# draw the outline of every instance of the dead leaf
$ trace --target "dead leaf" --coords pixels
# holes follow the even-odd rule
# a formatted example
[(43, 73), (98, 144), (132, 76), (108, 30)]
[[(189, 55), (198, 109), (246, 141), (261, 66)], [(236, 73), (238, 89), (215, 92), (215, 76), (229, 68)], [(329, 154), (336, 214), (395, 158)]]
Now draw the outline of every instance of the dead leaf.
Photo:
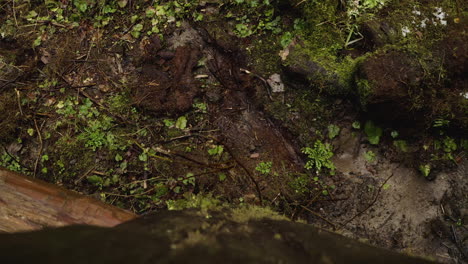
[(42, 55), (40, 59), (42, 63), (46, 64), (50, 63), (50, 61), (52, 57), (52, 56), (47, 50), (43, 49), (41, 49), (41, 51)]

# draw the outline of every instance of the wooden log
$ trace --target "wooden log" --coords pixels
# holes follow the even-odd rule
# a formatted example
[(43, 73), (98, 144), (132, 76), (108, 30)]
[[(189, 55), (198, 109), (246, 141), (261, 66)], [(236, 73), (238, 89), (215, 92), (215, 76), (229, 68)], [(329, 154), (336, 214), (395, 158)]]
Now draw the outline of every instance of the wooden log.
[(46, 227), (56, 227), (74, 224), (86, 224), (107, 227), (111, 227), (132, 219), (136, 217), (136, 215), (128, 211), (109, 205), (90, 197), (35, 179), (6, 170), (0, 168), (0, 232), (14, 232), (36, 230)]

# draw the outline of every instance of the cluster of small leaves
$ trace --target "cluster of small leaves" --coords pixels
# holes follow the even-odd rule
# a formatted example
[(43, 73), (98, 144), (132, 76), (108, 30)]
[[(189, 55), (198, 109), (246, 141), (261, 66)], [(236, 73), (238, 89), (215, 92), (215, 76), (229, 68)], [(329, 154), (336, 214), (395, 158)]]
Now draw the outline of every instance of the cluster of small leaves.
[(363, 0), (359, 1), (351, 0), (347, 0), (346, 5), (346, 9), (348, 17), (354, 19), (358, 18), (364, 14), (377, 8), (383, 7), (388, 0)]
[(24, 169), (19, 162), (19, 158), (11, 155), (5, 152), (4, 151), (0, 157), (0, 167), (3, 167), (9, 169), (9, 170), (19, 172), (26, 173), (25, 167)]
[(383, 132), (382, 128), (381, 128), (377, 126), (371, 121), (367, 121), (364, 128), (364, 132), (365, 132), (368, 138), (369, 142), (373, 145), (378, 145), (380, 141), (381, 135), (382, 137)]
[(331, 123), (328, 127), (328, 135), (329, 139), (333, 139), (337, 136), (339, 135), (340, 131), (341, 130), (339, 126), (332, 124)]
[(323, 168), (329, 169), (331, 174), (333, 175), (336, 168), (331, 159), (334, 154), (332, 150), (332, 146), (328, 143), (324, 143), (318, 139), (314, 144), (314, 148), (306, 147), (302, 149), (303, 153), (308, 155), (309, 160), (306, 163), (304, 167), (307, 169), (315, 169), (318, 174)]
[(372, 151), (368, 151), (364, 153), (364, 158), (365, 156), (366, 161), (371, 163), (375, 161), (376, 159), (376, 154)]
[(261, 162), (256, 166), (255, 170), (259, 172), (264, 175), (268, 175), (271, 171), (271, 169), (273, 164), (270, 160), (270, 162)]
[(267, 31), (269, 31), (275, 34), (279, 34), (282, 30), (281, 25), (281, 17), (275, 15), (275, 11), (274, 7), (269, 0), (258, 1), (235, 0), (229, 2), (242, 12), (228, 12), (226, 15), (227, 18), (233, 18), (236, 22), (235, 28), (234, 32), (240, 37), (244, 38), (249, 36)]
[(289, 184), (290, 187), (298, 194), (305, 194), (309, 192), (309, 188), (308, 186), (310, 181), (308, 175), (301, 175), (299, 176), (294, 178)]
[(309, 159), (304, 166), (305, 168), (310, 170), (315, 168), (318, 174), (322, 169), (322, 168), (326, 168), (330, 170), (330, 174), (334, 174), (336, 168), (331, 159), (333, 156), (333, 150), (331, 145), (327, 143), (324, 144), (321, 140), (316, 140), (313, 148), (307, 147), (302, 149), (302, 153), (307, 154)]
[(65, 101), (59, 101), (56, 105), (56, 112), (66, 117), (61, 121), (57, 122), (55, 126), (68, 125), (73, 124), (75, 131), (79, 133), (76, 139), (84, 141), (86, 147), (88, 147), (94, 151), (104, 146), (112, 150), (115, 150), (122, 147), (118, 143), (114, 134), (110, 131), (114, 124), (114, 119), (106, 115), (102, 115), (97, 108), (93, 106), (93, 103), (90, 99), (86, 98), (80, 102), (72, 98), (67, 98)]
[(204, 195), (200, 193), (196, 195), (192, 193), (185, 193), (183, 199), (175, 200), (170, 200), (166, 201), (167, 206), (168, 210), (180, 210), (192, 208), (196, 208), (200, 209), (202, 213), (208, 214), (208, 210), (212, 210), (221, 207), (225, 206), (221, 201), (214, 197), (210, 194)]

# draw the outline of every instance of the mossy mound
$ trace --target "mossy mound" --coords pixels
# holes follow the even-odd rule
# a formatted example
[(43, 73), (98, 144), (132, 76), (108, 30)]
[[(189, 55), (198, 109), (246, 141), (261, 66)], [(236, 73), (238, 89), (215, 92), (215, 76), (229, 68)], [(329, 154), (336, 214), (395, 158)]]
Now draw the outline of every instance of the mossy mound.
[[(429, 129), (433, 121), (439, 119), (447, 120), (452, 128), (466, 130), (468, 126), (466, 115), (468, 100), (465, 72), (467, 61), (467, 33), (465, 29), (467, 22), (463, 12), (464, 7), (445, 1), (427, 4), (422, 1), (407, 1), (396, 3), (386, 3), (372, 8), (366, 8), (365, 4), (358, 6), (354, 14), (351, 4), (341, 7), (327, 0), (322, 3), (309, 3), (301, 6), (302, 18), (306, 26), (297, 32), (297, 37), (286, 49), (287, 57), (283, 62), (290, 79), (306, 79), (312, 88), (332, 95), (351, 96), (356, 97), (363, 110), (370, 114), (371, 118), (395, 127), (408, 126), (419, 129)], [(310, 12), (319, 14), (311, 19)]]
[(168, 211), (146, 216), (111, 229), (86, 226), (74, 226), (28, 233), (0, 235), (0, 250), (4, 263), (28, 262), (39, 259), (48, 263), (185, 263), (268, 263), (432, 263), (426, 260), (410, 257), (374, 247), (328, 232), (306, 225), (283, 220), (273, 213), (262, 213), (261, 218), (257, 216), (259, 211), (264, 212), (263, 208), (250, 207), (243, 210), (229, 210), (212, 212), (209, 218), (195, 210), (181, 211)]

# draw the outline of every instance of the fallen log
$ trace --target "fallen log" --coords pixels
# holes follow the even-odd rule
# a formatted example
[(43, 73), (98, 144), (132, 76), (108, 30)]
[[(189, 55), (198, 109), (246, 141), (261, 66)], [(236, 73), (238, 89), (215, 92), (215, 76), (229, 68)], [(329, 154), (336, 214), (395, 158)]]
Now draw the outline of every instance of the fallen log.
[(57, 227), (75, 224), (85, 224), (106, 227), (111, 227), (132, 219), (136, 217), (136, 215), (128, 211), (109, 205), (90, 197), (51, 184), (0, 168), (0, 232), (13, 232), (37, 230), (46, 227)]

